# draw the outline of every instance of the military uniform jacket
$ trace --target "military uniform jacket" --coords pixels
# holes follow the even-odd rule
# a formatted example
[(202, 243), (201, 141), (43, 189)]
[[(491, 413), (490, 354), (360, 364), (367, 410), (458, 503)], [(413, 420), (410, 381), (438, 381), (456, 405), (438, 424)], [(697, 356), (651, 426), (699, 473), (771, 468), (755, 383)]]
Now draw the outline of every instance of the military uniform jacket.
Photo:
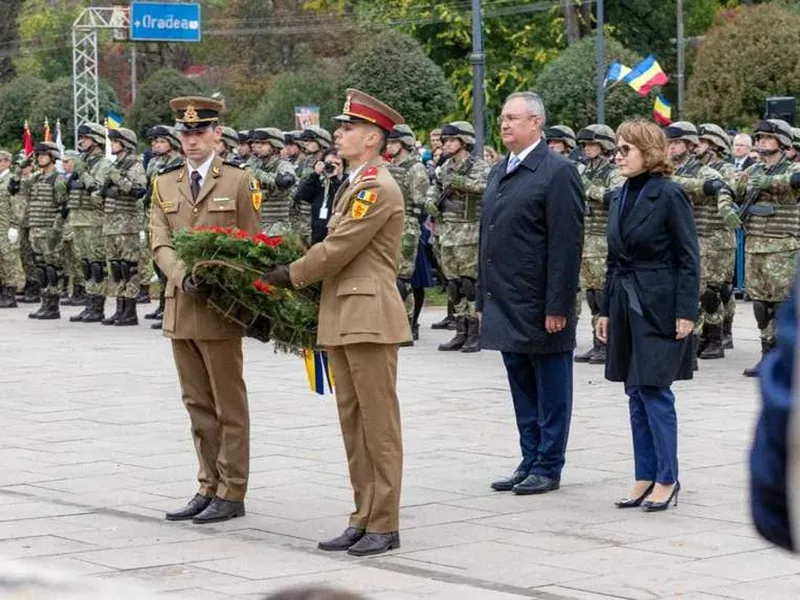
[[(183, 285), (186, 269), (175, 253), (172, 234), (183, 229), (204, 226), (236, 227), (253, 235), (259, 232), (260, 221), (257, 206), (260, 201), (260, 189), (251, 171), (226, 164), (219, 158), (215, 158), (203, 182), (197, 200), (193, 203), (187, 166), (176, 166), (165, 170), (154, 180), (150, 224), (151, 247), (155, 261), (167, 277), (165, 292), (166, 301), (163, 322), (163, 330), (166, 336), (175, 339), (217, 340), (241, 337), (244, 332), (240, 326), (225, 319), (205, 302), (183, 292)], [(254, 193), (258, 200), (254, 202)]]
[(323, 280), (317, 341), (320, 346), (339, 346), (360, 343), (398, 344), (411, 339), (409, 324), (396, 284), (399, 266), (404, 217), (404, 202), (402, 193), (381, 159), (376, 157), (367, 163), (353, 181), (340, 187), (334, 202), (334, 211), (328, 226), (329, 234), (323, 241), (311, 247), (306, 255), (291, 265), (290, 274), (294, 287), (301, 288), (317, 281)]

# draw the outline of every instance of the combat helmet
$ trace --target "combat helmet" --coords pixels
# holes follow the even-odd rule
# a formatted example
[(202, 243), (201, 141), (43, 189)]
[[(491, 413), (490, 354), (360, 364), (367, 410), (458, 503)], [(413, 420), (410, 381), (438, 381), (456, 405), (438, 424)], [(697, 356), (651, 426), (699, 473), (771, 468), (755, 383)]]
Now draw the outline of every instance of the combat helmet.
[(104, 146), (106, 139), (106, 130), (104, 126), (98, 123), (88, 122), (78, 126), (78, 138), (85, 137), (90, 139), (100, 146)]
[(298, 138), (302, 141), (316, 141), (323, 150), (326, 150), (332, 146), (332, 138), (330, 133), (326, 130), (320, 127), (314, 126), (307, 126), (302, 132)]
[(222, 140), (229, 149), (236, 147), (239, 143), (239, 136), (236, 130), (228, 126), (224, 126), (221, 128), (222, 132)]
[(125, 128), (116, 128), (114, 129), (110, 129), (108, 134), (109, 140), (120, 142), (125, 150), (132, 152), (136, 152), (138, 145), (138, 139), (136, 135), (132, 130)]
[(573, 129), (565, 125), (555, 125), (546, 129), (545, 136), (548, 141), (562, 141), (572, 151), (576, 146), (576, 137)]
[(61, 160), (61, 153), (59, 147), (53, 142), (49, 142), (45, 141), (36, 144), (34, 148), (34, 155), (43, 154), (47, 154), (54, 160)]
[(406, 149), (411, 150), (415, 149), (416, 143), (415, 135), (412, 129), (406, 124), (397, 124), (388, 135), (388, 140), (399, 141)]
[(598, 143), (605, 152), (610, 152), (615, 150), (615, 133), (609, 126), (601, 124), (592, 124), (578, 131), (577, 136), (577, 142), (581, 144), (590, 143)]
[(456, 121), (446, 124), (441, 131), (440, 138), (443, 143), (446, 139), (451, 138), (459, 139), (469, 150), (475, 145), (475, 131), (473, 126), (469, 122), (463, 121)]
[(710, 143), (720, 150), (724, 154), (730, 153), (731, 149), (731, 144), (729, 135), (718, 125), (711, 123), (705, 123), (698, 126), (699, 139), (704, 140)]
[(284, 148), (284, 133), (279, 129), (271, 127), (266, 128), (259, 128), (255, 129), (250, 132), (252, 142), (267, 142), (275, 148), (280, 149)]
[(793, 143), (793, 129), (786, 121), (779, 119), (768, 119), (757, 122), (754, 128), (754, 135), (757, 140), (759, 136), (771, 136), (778, 140), (779, 144), (785, 149), (792, 147)]
[(694, 124), (686, 121), (677, 121), (664, 128), (664, 132), (668, 141), (682, 140), (696, 145), (699, 143), (698, 130)]

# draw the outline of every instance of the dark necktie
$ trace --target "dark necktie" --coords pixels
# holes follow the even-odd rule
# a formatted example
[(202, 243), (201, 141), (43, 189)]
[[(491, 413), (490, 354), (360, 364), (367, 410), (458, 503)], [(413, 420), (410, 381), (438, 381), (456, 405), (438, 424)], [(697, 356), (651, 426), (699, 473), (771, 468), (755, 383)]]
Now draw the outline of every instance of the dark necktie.
[(200, 182), (201, 176), (198, 171), (193, 171), (191, 175), (191, 179), (190, 190), (192, 195), (193, 201), (196, 202), (200, 192), (201, 186)]

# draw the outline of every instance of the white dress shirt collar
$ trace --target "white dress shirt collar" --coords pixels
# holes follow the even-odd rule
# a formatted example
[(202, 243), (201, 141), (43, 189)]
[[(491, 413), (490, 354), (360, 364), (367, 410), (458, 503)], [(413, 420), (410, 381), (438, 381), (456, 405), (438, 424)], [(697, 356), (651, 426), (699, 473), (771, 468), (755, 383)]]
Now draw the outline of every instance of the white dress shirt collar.
[[(534, 142), (534, 143), (527, 147), (518, 154), (516, 155), (520, 163), (524, 161), (527, 157), (538, 145), (541, 141), (541, 137)], [(509, 158), (515, 154), (510, 153)]]
[(206, 177), (216, 155), (212, 153), (207, 160), (196, 168), (192, 167), (190, 163), (187, 160), (187, 165), (189, 177), (190, 182), (193, 172), (197, 171), (200, 175), (201, 178), (200, 181), (201, 186), (205, 181)]

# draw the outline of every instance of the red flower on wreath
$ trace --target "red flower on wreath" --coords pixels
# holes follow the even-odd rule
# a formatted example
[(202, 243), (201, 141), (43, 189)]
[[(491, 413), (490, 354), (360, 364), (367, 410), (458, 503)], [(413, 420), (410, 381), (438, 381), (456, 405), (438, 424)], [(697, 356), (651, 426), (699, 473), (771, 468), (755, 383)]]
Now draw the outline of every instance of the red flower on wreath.
[(274, 248), (282, 243), (282, 236), (276, 236), (272, 237), (263, 233), (259, 233), (253, 237), (253, 240), (261, 244)]
[(254, 288), (263, 293), (267, 295), (271, 294), (274, 290), (273, 286), (271, 286), (262, 280), (258, 279), (253, 282)]

